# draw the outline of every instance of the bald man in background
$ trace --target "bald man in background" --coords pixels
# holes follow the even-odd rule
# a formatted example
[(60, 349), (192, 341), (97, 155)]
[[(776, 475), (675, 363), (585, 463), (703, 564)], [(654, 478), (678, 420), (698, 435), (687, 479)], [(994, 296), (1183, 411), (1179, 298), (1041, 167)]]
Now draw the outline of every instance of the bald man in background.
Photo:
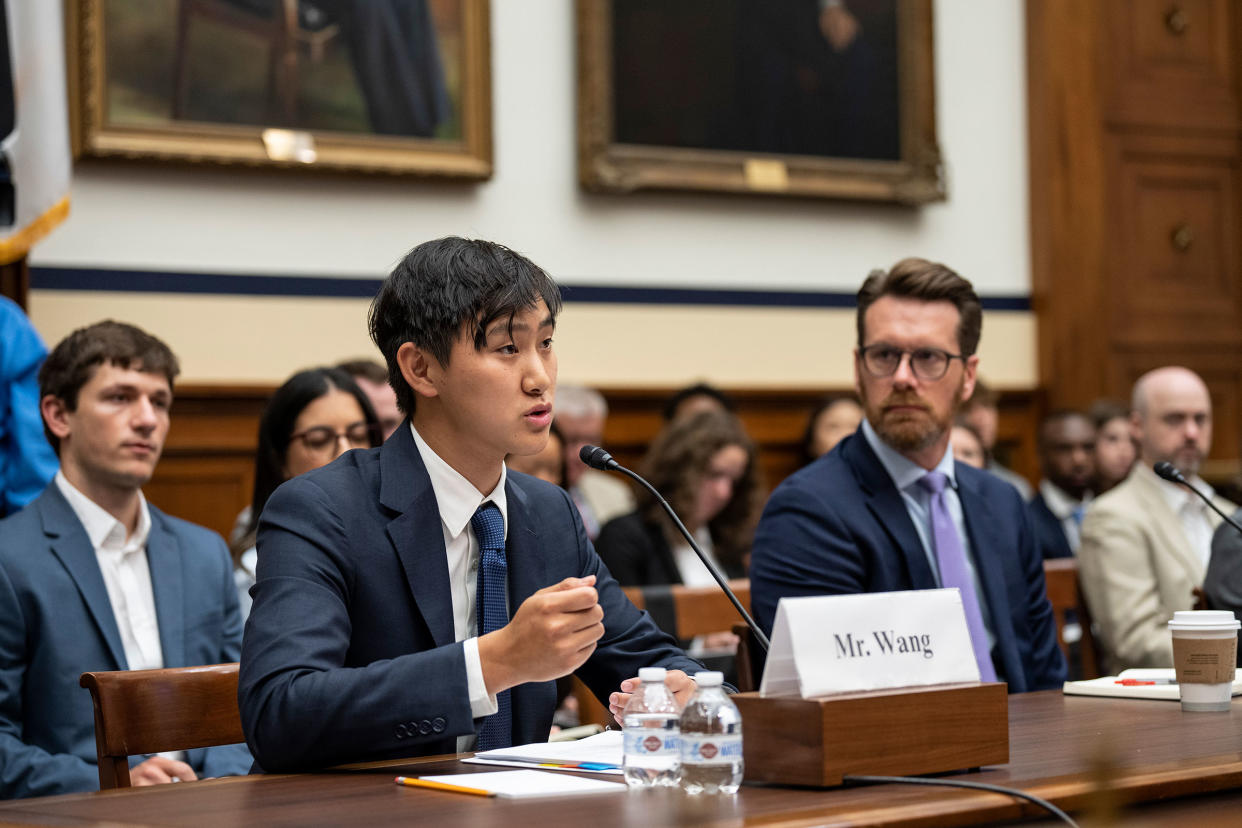
[(1162, 367), (1146, 373), (1134, 384), (1130, 428), (1140, 448), (1139, 461), (1121, 484), (1095, 500), (1085, 517), (1079, 554), (1081, 583), (1107, 652), (1109, 672), (1132, 667), (1172, 667), (1172, 646), (1167, 624), (1175, 611), (1192, 609), (1195, 603), (1194, 589), (1203, 584), (1213, 533), (1221, 521), (1193, 492), (1157, 477), (1151, 468), (1158, 462), (1169, 462), (1228, 515), (1237, 507), (1217, 495), (1198, 476), (1199, 467), (1210, 450), (1212, 431), (1211, 397), (1200, 376), (1183, 367)]

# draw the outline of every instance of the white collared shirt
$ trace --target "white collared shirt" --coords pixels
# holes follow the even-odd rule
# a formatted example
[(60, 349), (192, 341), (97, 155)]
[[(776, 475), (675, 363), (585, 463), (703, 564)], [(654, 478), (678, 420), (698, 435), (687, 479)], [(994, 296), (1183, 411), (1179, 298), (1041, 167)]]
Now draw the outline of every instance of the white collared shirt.
[[(933, 576), (938, 584), (942, 584), (935, 552), (931, 524), (931, 493), (918, 482), (929, 472), (886, 444), (873, 429), (869, 421), (864, 418), (862, 426), (863, 435), (900, 493), (907, 511), (915, 527)], [(973, 558), (970, 538), (966, 528), (963, 510), (957, 491), (953, 451), (951, 441), (944, 454), (933, 470), (944, 474), (948, 482), (944, 490), (947, 508), (962, 545), (965, 559), (979, 604), (988, 639), (989, 650), (995, 645), (995, 637), (990, 609)]]
[[(473, 530), (469, 531), (471, 518), (484, 502), (494, 502), (502, 515), (506, 540), (508, 533), (507, 501), (505, 490), (507, 475), (505, 465), (501, 463), (499, 482), (490, 494), (484, 495), (431, 449), (411, 423), (410, 428), (418, 450), (428, 473), (439, 511), (449, 573), (455, 640), (463, 642), (467, 683), (472, 715), (476, 719), (495, 714), (498, 709), (496, 697), (487, 693), (478, 651), (477, 636), (476, 596), (480, 549)], [(460, 753), (472, 750), (477, 738), (474, 734), (458, 737), (457, 749)]]
[[(163, 669), (164, 663), (146, 545), (152, 525), (148, 505), (139, 489), (139, 519), (137, 529), (130, 535), (123, 524), (70, 483), (60, 470), (53, 480), (82, 525), (94, 550), (120, 636), (128, 670)], [(158, 754), (184, 762), (183, 750)]]
[[(1073, 554), (1077, 555), (1081, 542), (1081, 514), (1093, 499), (1091, 492), (1086, 492), (1082, 500), (1076, 499), (1047, 479), (1042, 479), (1039, 484), (1039, 490), (1048, 509), (1059, 521), (1069, 547)], [(1077, 509), (1080, 517), (1074, 517)]]
[[(673, 552), (674, 560), (683, 584), (688, 587), (715, 586), (716, 582), (711, 573), (689, 544), (683, 542), (674, 547)], [(695, 538), (705, 555), (719, 570), (719, 565), (714, 553), (714, 548), (710, 532), (706, 526), (695, 532)]]
[[(1174, 513), (1178, 515), (1180, 523), (1191, 550), (1203, 567), (1200, 576), (1206, 569), (1211, 553), (1211, 542), (1216, 527), (1209, 508), (1197, 495), (1180, 485), (1155, 476), (1148, 468), (1148, 472), (1158, 481), (1160, 490)], [(1216, 497), (1213, 488), (1196, 475), (1186, 475), (1188, 482), (1197, 488), (1210, 498)]]

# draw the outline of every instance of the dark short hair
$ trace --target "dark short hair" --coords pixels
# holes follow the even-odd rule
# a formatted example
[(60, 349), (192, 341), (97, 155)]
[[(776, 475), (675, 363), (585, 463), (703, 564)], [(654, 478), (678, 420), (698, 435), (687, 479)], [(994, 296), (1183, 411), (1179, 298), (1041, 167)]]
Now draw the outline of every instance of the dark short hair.
[(696, 384), (680, 389), (668, 398), (664, 404), (662, 411), (662, 417), (667, 422), (672, 421), (680, 405), (690, 398), (701, 396), (708, 397), (716, 401), (726, 412), (734, 412), (737, 408), (732, 398), (721, 390), (707, 383), (696, 383)]
[(943, 264), (912, 257), (899, 261), (889, 271), (875, 270), (867, 277), (857, 294), (857, 331), (859, 348), (865, 345), (865, 315), (868, 308), (884, 295), (915, 299), (926, 302), (943, 301), (951, 302), (959, 312), (957, 335), (959, 351), (964, 356), (971, 356), (976, 352), (982, 329), (982, 312), (980, 300), (971, 283)]
[(415, 395), (401, 373), (396, 354), (406, 341), (431, 353), (442, 365), (447, 367), (452, 346), (463, 335), (463, 326), (469, 325), (476, 350), (485, 345), (487, 327), (495, 321), (533, 307), (542, 299), (554, 319), (562, 307), (559, 287), (547, 273), (525, 257), (504, 246), (490, 241), (446, 237), (418, 245), (394, 268), (370, 306), (368, 331), (387, 362), (388, 380), (396, 394), (398, 406), (406, 415), (414, 412)]
[(1129, 421), (1132, 410), (1128, 404), (1114, 399), (1101, 398), (1092, 403), (1088, 409), (1087, 414), (1095, 426), (1097, 430), (1112, 420), (1120, 418)]
[(959, 413), (963, 414), (971, 412), (979, 408), (997, 409), (999, 406), (1000, 394), (982, 379), (977, 377), (972, 395), (959, 406)]
[(236, 564), (244, 551), (254, 544), (254, 536), (262, 510), (275, 490), (285, 479), (284, 473), (290, 440), (298, 417), (311, 403), (337, 389), (350, 394), (358, 403), (371, 430), (373, 448), (381, 443), (381, 427), (369, 399), (348, 373), (337, 367), (320, 367), (296, 372), (272, 394), (259, 421), (255, 465), (255, 480), (248, 521), (241, 537), (233, 543), (231, 549)]
[[(132, 325), (112, 320), (105, 320), (73, 331), (59, 342), (45, 360), (38, 374), (40, 399), (51, 395), (62, 401), (69, 411), (76, 411), (80, 389), (93, 377), (98, 366), (107, 363), (123, 369), (132, 369), (165, 376), (171, 390), (180, 371), (178, 360), (169, 347), (161, 340)], [(44, 423), (44, 432), (59, 456), (59, 440)]]
[(386, 367), (374, 360), (366, 359), (342, 361), (336, 367), (345, 372), (355, 379), (360, 378), (366, 379), (375, 384), (385, 384), (388, 380), (388, 373)]
[[(742, 477), (735, 486), (732, 498), (709, 524), (715, 553), (722, 561), (740, 565), (749, 551), (761, 502), (762, 479), (755, 445), (736, 416), (730, 413), (718, 411), (705, 411), (667, 424), (652, 443), (642, 463), (644, 475), (679, 514), (686, 515), (694, 510), (699, 486), (713, 456), (723, 448), (736, 444), (747, 452), (747, 465)], [(647, 523), (662, 527), (670, 545), (675, 547), (683, 542), (679, 533), (667, 518), (657, 500), (643, 488), (637, 494), (638, 507)]]
[(1071, 419), (1079, 419), (1087, 423), (1094, 430), (1096, 426), (1088, 415), (1080, 410), (1068, 408), (1054, 409), (1042, 418), (1037, 434), (1037, 446), (1041, 451), (1047, 446), (1047, 430), (1056, 423)]

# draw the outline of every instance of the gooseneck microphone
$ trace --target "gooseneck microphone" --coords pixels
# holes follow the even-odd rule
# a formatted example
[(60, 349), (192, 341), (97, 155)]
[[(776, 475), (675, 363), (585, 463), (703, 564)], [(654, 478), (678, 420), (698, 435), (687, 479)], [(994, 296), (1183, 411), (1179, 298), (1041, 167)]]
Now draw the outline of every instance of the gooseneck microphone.
[(1188, 481), (1185, 477), (1171, 462), (1161, 461), (1153, 465), (1153, 471), (1164, 480), (1182, 485), (1194, 493), (1200, 498), (1214, 511), (1237, 531), (1242, 533), (1242, 527), (1213, 503), (1209, 497)]
[(600, 447), (586, 444), (580, 450), (579, 457), (589, 467), (603, 471), (617, 471), (631, 478), (641, 485), (653, 495), (729, 599), (750, 629), (756, 640), (766, 653), (769, 648), (769, 642), (767, 638), (727, 584), (727, 580), (701, 549), (664, 497), (647, 481), (641, 476), (617, 463), (607, 451)]

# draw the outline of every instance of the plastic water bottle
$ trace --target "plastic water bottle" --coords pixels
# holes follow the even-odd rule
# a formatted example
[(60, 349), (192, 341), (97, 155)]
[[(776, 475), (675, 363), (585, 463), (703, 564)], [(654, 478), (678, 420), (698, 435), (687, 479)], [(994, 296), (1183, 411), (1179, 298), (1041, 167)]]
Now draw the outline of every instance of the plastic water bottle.
[(739, 710), (724, 692), (722, 672), (696, 672), (695, 679), (697, 690), (682, 712), (680, 722), (681, 762), (681, 787), (689, 794), (732, 794), (737, 791), (743, 776), (742, 723)]
[(676, 786), (678, 782), (680, 758), (678, 739), (679, 710), (675, 699), (664, 683), (666, 671), (663, 667), (641, 668), (638, 674), (642, 684), (632, 695), (623, 712), (623, 770), (626, 783), (633, 788)]

